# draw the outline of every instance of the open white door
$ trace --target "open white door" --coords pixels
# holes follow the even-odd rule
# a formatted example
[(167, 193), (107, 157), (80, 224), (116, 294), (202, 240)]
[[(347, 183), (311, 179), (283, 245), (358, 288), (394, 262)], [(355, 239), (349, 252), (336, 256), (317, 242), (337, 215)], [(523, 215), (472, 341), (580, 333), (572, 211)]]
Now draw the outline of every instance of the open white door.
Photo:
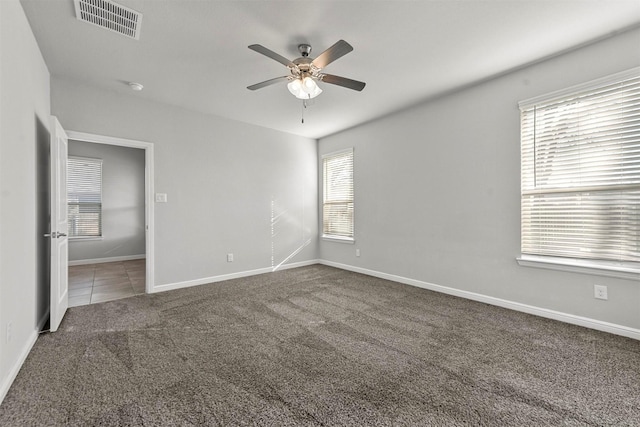
[(50, 331), (57, 330), (68, 307), (68, 250), (67, 175), (68, 137), (56, 117), (52, 116), (50, 129), (51, 139), (51, 232), (51, 278)]

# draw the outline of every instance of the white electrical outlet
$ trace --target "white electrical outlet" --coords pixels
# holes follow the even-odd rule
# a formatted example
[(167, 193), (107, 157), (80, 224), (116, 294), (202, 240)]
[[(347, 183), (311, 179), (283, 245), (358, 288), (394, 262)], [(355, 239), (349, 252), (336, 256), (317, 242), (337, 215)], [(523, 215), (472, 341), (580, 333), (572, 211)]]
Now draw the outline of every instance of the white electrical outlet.
[(167, 203), (167, 194), (165, 193), (156, 193), (155, 196), (155, 201), (158, 203)]
[(356, 249), (356, 257), (360, 257), (360, 249)]
[(6, 327), (6, 340), (7, 344), (11, 342), (12, 338), (12, 322), (9, 322)]
[(234, 257), (233, 253), (228, 253), (227, 256), (227, 262), (232, 262), (234, 261)]
[(608, 300), (608, 295), (607, 286), (599, 285), (594, 285), (594, 297), (597, 299)]

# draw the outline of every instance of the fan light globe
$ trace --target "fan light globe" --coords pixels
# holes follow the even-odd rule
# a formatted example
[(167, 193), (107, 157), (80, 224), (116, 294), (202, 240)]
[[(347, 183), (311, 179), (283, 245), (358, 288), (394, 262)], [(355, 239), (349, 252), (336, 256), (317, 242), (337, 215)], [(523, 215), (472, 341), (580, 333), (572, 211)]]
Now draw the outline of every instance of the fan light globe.
[(298, 79), (291, 81), (288, 85), (289, 90), (295, 95), (302, 89), (302, 84), (300, 80)]
[(303, 80), (299, 79), (292, 80), (287, 86), (290, 92), (299, 99), (310, 99), (314, 98), (319, 95), (322, 91), (313, 79), (309, 77), (305, 77)]
[(308, 94), (310, 94), (314, 92), (315, 88), (317, 88), (317, 85), (313, 79), (309, 77), (305, 77), (302, 82), (302, 89)]

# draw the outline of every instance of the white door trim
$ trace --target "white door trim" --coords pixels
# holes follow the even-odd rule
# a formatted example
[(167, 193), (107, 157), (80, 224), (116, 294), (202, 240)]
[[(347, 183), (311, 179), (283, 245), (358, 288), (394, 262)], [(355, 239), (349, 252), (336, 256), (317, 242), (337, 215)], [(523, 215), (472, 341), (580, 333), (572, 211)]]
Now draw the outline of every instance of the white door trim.
[(145, 149), (145, 201), (146, 241), (145, 247), (146, 255), (146, 279), (145, 292), (149, 293), (153, 292), (154, 284), (154, 238), (155, 234), (154, 219), (154, 144), (149, 142), (112, 137), (68, 130), (67, 132), (68, 139), (86, 142), (135, 148)]

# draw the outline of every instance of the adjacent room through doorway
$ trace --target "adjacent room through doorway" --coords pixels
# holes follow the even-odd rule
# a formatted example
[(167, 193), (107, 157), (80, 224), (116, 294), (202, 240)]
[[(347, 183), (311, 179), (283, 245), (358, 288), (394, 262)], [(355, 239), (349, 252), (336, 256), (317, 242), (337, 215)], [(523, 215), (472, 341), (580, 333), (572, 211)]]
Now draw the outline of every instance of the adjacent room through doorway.
[(69, 307), (76, 306), (122, 298), (145, 293), (146, 256), (145, 249), (145, 153), (143, 149), (87, 142), (69, 139), (68, 191), (69, 217)]

